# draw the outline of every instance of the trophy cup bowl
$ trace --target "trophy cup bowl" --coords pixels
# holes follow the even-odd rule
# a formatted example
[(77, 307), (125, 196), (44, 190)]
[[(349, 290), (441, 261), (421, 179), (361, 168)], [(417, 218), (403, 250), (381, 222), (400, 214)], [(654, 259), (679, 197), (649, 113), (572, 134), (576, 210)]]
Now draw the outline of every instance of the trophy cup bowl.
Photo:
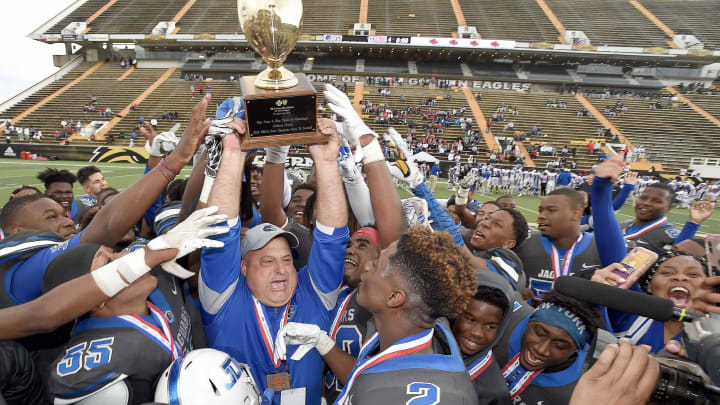
[(239, 18), (243, 32), (249, 44), (263, 59), (269, 67), (258, 75), (254, 83), (257, 88), (273, 90), (290, 89), (298, 84), (298, 79), (294, 74), (282, 66), (298, 39), (302, 20), (303, 8), (301, 0), (238, 0), (238, 8)]

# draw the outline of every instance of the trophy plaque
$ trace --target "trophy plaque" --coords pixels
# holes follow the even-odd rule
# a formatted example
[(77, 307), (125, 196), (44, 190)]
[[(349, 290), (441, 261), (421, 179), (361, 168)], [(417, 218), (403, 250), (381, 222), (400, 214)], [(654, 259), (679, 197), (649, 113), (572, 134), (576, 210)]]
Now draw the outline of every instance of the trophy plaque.
[(317, 134), (317, 111), (318, 95), (312, 84), (304, 74), (294, 74), (282, 66), (287, 57), (294, 47), (299, 35), (303, 9), (301, 0), (238, 0), (238, 13), (243, 32), (250, 45), (269, 66), (257, 76), (244, 76), (241, 80), (244, 108), (250, 137), (249, 145), (255, 147), (321, 143), (327, 141), (327, 137)]

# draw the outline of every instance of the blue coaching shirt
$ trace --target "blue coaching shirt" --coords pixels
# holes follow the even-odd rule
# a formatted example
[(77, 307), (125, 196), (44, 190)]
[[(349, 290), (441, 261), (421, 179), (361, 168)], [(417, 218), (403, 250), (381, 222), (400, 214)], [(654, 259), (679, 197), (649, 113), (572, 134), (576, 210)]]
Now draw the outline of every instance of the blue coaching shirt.
[[(230, 220), (227, 224), (232, 225), (228, 233), (211, 237), (225, 243), (224, 249), (206, 248), (202, 250), (199, 289), (203, 321), (209, 346), (228, 353), (236, 359), (249, 365), (259, 391), (263, 392), (267, 387), (266, 376), (277, 373), (290, 372), (292, 388), (306, 387), (306, 404), (320, 404), (321, 396), (323, 359), (316, 350), (311, 350), (299, 361), (289, 360), (298, 346), (288, 346), (287, 361), (282, 362), (277, 369), (269, 354), (256, 312), (259, 307), (267, 321), (271, 338), (270, 347), (274, 346), (275, 338), (286, 313), (289, 321), (316, 324), (323, 330), (328, 331), (331, 321), (330, 314), (336, 304), (344, 273), (344, 261), (349, 234), (348, 227), (332, 229), (318, 224), (313, 231), (313, 243), (307, 265), (298, 272), (297, 287), (288, 305), (278, 308), (269, 307), (258, 302), (258, 308), (241, 272), (240, 220)], [(280, 394), (276, 392), (273, 403), (279, 404)]]

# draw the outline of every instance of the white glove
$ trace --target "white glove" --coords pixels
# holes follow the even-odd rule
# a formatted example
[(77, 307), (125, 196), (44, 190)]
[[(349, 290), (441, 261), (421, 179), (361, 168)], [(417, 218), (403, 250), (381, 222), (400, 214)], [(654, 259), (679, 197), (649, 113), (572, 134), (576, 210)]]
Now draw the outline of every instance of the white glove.
[(430, 226), (432, 220), (430, 220), (430, 213), (428, 207), (427, 201), (418, 197), (410, 197), (412, 198), (403, 199), (402, 202), (403, 209), (409, 226)]
[(277, 164), (285, 164), (286, 159), (289, 152), (290, 146), (283, 146), (269, 147), (265, 148), (266, 158), (266, 162)]
[(475, 183), (476, 179), (472, 174), (473, 173), (468, 173), (459, 183), (459, 188), (456, 194), (455, 202), (459, 205), (463, 205), (467, 204), (469, 191), (469, 188)]
[[(208, 131), (208, 135), (222, 137), (235, 131), (231, 128), (227, 127), (226, 124), (232, 122), (235, 117), (243, 108), (242, 97), (233, 97), (232, 100), (233, 106), (224, 111), (224, 115), (215, 119), (211, 120), (211, 125)], [(224, 104), (229, 100), (227, 100), (221, 104), (221, 107), (229, 107), (229, 105)]]
[(326, 84), (324, 94), (329, 108), (336, 114), (344, 118), (342, 136), (349, 140), (350, 144), (356, 147), (358, 151), (355, 157), (356, 161), (360, 161), (363, 157), (359, 151), (360, 145), (360, 136), (370, 134), (377, 138), (378, 134), (369, 128), (355, 110), (350, 99), (343, 92), (331, 85)]
[(286, 359), (287, 351), (287, 345), (297, 345), (299, 346), (291, 358), (296, 361), (300, 360), (307, 352), (313, 348), (317, 349), (321, 356), (326, 355), (335, 346), (335, 342), (330, 338), (326, 332), (322, 330), (316, 325), (303, 323), (290, 322), (282, 328), (278, 332), (275, 342), (274, 355), (276, 360), (282, 360)]
[(415, 162), (409, 159), (410, 155), (407, 145), (398, 132), (394, 128), (390, 127), (384, 137), (388, 147), (394, 152), (396, 159), (395, 163), (387, 163), (390, 173), (396, 178), (408, 184), (411, 189), (416, 187), (424, 181), (424, 176), (417, 166)]
[(347, 139), (340, 137), (340, 145), (338, 159), (338, 164), (341, 170), (341, 174), (345, 183), (350, 182), (351, 183), (362, 177), (359, 169), (352, 153), (351, 154), (350, 146)]
[(346, 139), (341, 138), (339, 151), (338, 162), (340, 169), (349, 203), (353, 213), (361, 226), (367, 226), (375, 223), (375, 219), (370, 196), (370, 192), (368, 187), (364, 180), (360, 170), (353, 157)]
[(173, 151), (178, 143), (180, 139), (175, 135), (182, 124), (178, 123), (173, 126), (169, 131), (160, 133), (153, 138), (152, 145), (147, 140), (144, 147), (151, 156), (160, 157)]
[(147, 247), (151, 250), (159, 250), (171, 248), (177, 249), (178, 253), (172, 260), (162, 263), (161, 266), (164, 270), (178, 277), (185, 279), (190, 277), (195, 274), (186, 270), (176, 262), (177, 259), (183, 257), (197, 249), (206, 247), (211, 248), (220, 248), (224, 246), (223, 242), (206, 238), (209, 236), (221, 234), (229, 231), (229, 227), (216, 227), (210, 226), (227, 220), (227, 215), (211, 215), (218, 211), (218, 207), (211, 206), (194, 212), (187, 218), (176, 226), (166, 234), (155, 238), (148, 243)]

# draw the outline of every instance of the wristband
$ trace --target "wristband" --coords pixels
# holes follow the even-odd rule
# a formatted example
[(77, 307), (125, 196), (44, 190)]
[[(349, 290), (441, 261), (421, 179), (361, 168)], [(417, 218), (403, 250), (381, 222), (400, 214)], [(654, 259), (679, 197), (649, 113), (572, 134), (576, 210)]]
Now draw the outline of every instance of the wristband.
[(148, 272), (150, 268), (145, 262), (145, 249), (139, 249), (105, 265), (91, 272), (91, 275), (102, 292), (110, 298), (115, 295), (130, 284)]
[(362, 146), (363, 156), (363, 163), (366, 165), (377, 161), (381, 161), (385, 160), (383, 152), (381, 147), (379, 143), (375, 138), (370, 143), (363, 147)]
[(178, 170), (174, 170), (167, 165), (166, 160), (167, 159), (162, 159), (159, 165), (158, 166), (160, 171), (163, 175), (169, 182), (173, 181), (173, 179), (181, 172)]
[(321, 356), (324, 356), (332, 350), (336, 346), (335, 343), (326, 333), (322, 332), (319, 337), (315, 347)]

